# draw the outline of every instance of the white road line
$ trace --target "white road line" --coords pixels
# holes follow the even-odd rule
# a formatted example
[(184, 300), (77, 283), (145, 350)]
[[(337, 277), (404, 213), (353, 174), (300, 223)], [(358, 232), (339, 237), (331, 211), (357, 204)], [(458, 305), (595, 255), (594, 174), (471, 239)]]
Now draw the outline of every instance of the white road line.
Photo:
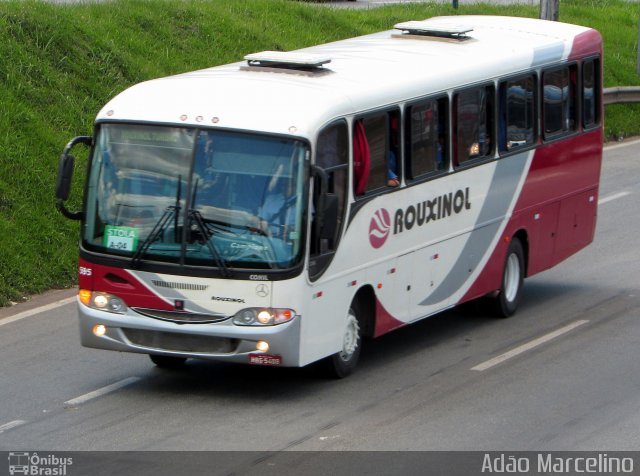
[(627, 191), (624, 191), (602, 198), (599, 199), (598, 204), (601, 205), (610, 201), (625, 197), (625, 196), (630, 195), (631, 192)]
[(101, 388), (78, 397), (64, 402), (65, 405), (73, 406), (74, 405), (79, 405), (91, 400), (112, 392), (136, 382), (140, 380), (140, 377), (129, 377), (124, 379), (107, 386)]
[(36, 308), (13, 315), (13, 316), (2, 319), (0, 319), (0, 326), (2, 326), (34, 315), (51, 310), (64, 305), (74, 302), (77, 298), (74, 296), (61, 300)]
[(15, 420), (2, 425), (0, 425), (0, 434), (6, 431), (19, 426), (23, 425), (28, 422), (22, 420)]
[(475, 366), (470, 370), (483, 371), (493, 367), (509, 359), (528, 351), (549, 341), (569, 332), (578, 327), (589, 322), (588, 320), (578, 320), (568, 325), (513, 349), (503, 354)]

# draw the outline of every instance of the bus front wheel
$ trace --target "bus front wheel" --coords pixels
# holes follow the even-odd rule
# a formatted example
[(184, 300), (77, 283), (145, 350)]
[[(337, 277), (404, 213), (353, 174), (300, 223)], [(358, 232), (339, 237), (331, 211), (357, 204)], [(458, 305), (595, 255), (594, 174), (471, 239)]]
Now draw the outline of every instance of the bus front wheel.
[(326, 362), (330, 376), (336, 378), (343, 378), (351, 374), (354, 370), (357, 364), (361, 350), (362, 334), (362, 329), (359, 309), (356, 302), (354, 302), (348, 312), (343, 333), (342, 349), (338, 352), (327, 358)]
[(521, 295), (524, 280), (525, 264), (524, 253), (522, 245), (519, 239), (514, 237), (510, 243), (507, 252), (503, 270), (502, 285), (494, 299), (494, 305), (496, 314), (500, 317), (504, 318), (509, 317), (515, 313), (519, 303)]

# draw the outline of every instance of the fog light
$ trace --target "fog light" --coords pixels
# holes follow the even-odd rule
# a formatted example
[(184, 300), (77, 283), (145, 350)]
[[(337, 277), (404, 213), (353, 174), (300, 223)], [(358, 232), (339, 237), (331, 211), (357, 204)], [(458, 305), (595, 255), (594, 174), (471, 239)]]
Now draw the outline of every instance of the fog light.
[(106, 333), (106, 328), (105, 326), (101, 324), (98, 324), (93, 327), (93, 332), (95, 336), (101, 337), (105, 335)]
[(267, 352), (269, 349), (269, 345), (267, 342), (263, 341), (258, 341), (256, 345), (256, 349), (259, 351), (263, 352)]

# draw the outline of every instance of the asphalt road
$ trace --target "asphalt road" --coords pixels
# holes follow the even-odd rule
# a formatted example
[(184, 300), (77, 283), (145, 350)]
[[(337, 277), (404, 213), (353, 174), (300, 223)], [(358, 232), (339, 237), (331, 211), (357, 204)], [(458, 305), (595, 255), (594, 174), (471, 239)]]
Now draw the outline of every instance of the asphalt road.
[[(259, 450), (264, 451), (303, 450), (637, 450), (640, 446), (640, 257), (637, 244), (640, 233), (638, 214), (639, 141), (606, 148), (595, 243), (559, 266), (526, 281), (524, 298), (518, 313), (510, 319), (496, 321), (473, 307), (451, 311), (384, 336), (364, 348), (357, 373), (341, 381), (325, 380), (316, 369), (276, 369), (190, 361), (182, 372), (161, 371), (144, 356), (86, 349), (79, 346), (75, 304), (52, 305), (43, 312), (30, 309), (39, 302), (0, 311), (0, 452), (23, 449), (74, 450)], [(54, 295), (54, 301), (66, 298), (65, 292)]]

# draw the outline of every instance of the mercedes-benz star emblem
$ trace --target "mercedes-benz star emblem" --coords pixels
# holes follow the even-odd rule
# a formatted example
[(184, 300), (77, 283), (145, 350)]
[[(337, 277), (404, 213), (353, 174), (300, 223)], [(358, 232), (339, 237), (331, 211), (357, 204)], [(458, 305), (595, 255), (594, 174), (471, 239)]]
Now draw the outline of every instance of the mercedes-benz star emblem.
[(268, 296), (269, 292), (267, 285), (263, 284), (261, 284), (256, 287), (256, 294), (260, 297), (264, 297)]

